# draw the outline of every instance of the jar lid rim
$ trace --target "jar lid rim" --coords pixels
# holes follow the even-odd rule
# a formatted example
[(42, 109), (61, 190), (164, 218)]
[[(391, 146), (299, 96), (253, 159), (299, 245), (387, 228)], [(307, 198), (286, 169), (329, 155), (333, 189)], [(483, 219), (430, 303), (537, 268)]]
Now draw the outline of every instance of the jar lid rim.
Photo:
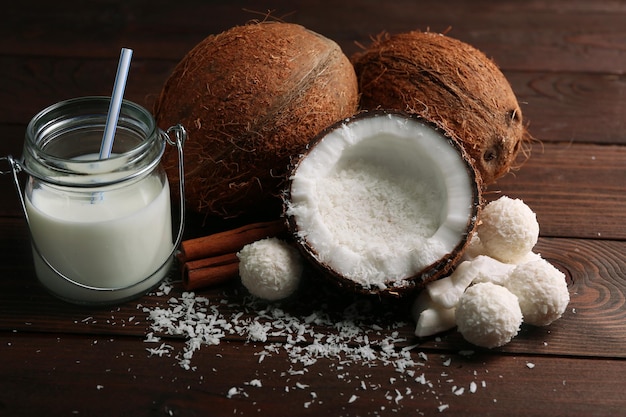
[[(78, 161), (74, 156), (65, 157), (49, 152), (46, 148), (63, 136), (73, 134), (84, 128), (93, 127), (103, 131), (109, 108), (110, 96), (86, 96), (64, 100), (47, 107), (35, 115), (28, 124), (21, 164), (23, 169), (30, 175), (50, 183), (74, 186), (94, 186), (93, 181), (86, 179), (92, 174), (116, 172), (115, 179), (104, 181), (110, 184), (124, 181), (152, 170), (159, 162), (165, 147), (165, 140), (151, 113), (143, 107), (129, 100), (123, 100), (118, 127), (130, 132), (130, 137), (136, 136), (138, 140), (129, 142), (128, 148), (106, 159), (90, 158)], [(101, 138), (92, 136), (87, 154), (98, 154)], [(106, 185), (101, 181), (97, 185)]]

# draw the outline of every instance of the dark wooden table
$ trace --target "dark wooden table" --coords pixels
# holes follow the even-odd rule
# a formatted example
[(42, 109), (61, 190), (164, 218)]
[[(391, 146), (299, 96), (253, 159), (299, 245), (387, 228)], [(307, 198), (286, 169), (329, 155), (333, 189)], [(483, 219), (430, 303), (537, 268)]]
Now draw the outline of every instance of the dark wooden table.
[[(39, 286), (33, 270), (28, 231), (9, 175), (0, 175), (0, 416), (155, 416), (310, 415), (357, 416), (394, 415), (609, 416), (626, 415), (626, 43), (626, 3), (612, 0), (504, 1), (375, 1), (199, 1), (66, 1), (14, 1), (4, 5), (0, 30), (0, 155), (21, 155), (25, 126), (36, 112), (55, 102), (80, 95), (109, 95), (121, 46), (135, 49), (126, 97), (149, 108), (176, 62), (202, 38), (267, 14), (305, 26), (337, 41), (349, 56), (383, 29), (392, 33), (416, 29), (442, 30), (483, 50), (499, 64), (517, 95), (533, 135), (541, 141), (524, 167), (489, 189), (523, 199), (537, 214), (542, 233), (536, 250), (566, 274), (572, 300), (563, 318), (546, 328), (525, 327), (510, 344), (495, 350), (478, 349), (464, 342), (454, 330), (435, 338), (416, 340), (404, 305), (336, 295), (331, 288), (317, 285), (290, 302), (265, 306), (251, 301), (238, 282), (197, 292), (194, 298), (184, 299), (179, 281), (168, 284), (169, 294), (156, 292), (118, 306), (103, 308), (77, 307), (55, 299)], [(204, 308), (215, 319), (213, 341), (196, 349), (186, 368), (180, 364), (191, 337), (154, 330), (151, 317), (163, 309), (174, 312), (174, 299), (184, 306), (190, 324)], [(311, 346), (315, 335), (320, 349), (341, 348), (341, 353), (304, 364), (302, 350)], [(205, 225), (191, 218), (186, 235), (201, 235), (227, 226), (213, 221)], [(267, 341), (250, 338), (248, 330), (256, 323), (269, 326)], [(370, 346), (375, 358), (362, 361), (363, 348)], [(298, 329), (307, 330), (298, 340)]]

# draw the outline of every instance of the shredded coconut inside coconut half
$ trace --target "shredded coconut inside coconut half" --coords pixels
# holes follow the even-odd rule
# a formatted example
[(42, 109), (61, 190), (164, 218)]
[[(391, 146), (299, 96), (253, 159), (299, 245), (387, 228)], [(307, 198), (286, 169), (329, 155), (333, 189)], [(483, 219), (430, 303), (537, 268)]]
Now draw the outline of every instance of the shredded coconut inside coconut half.
[(373, 117), (358, 118), (347, 122), (340, 128), (330, 131), (301, 161), (292, 177), (290, 200), (287, 206), (287, 214), (295, 219), (299, 235), (314, 251), (318, 261), (347, 278), (367, 288), (374, 287), (384, 288), (416, 275), (426, 267), (452, 252), (466, 234), (467, 225), (473, 211), (474, 188), (466, 163), (459, 152), (447, 138), (431, 127), (417, 120), (392, 114), (381, 114)]

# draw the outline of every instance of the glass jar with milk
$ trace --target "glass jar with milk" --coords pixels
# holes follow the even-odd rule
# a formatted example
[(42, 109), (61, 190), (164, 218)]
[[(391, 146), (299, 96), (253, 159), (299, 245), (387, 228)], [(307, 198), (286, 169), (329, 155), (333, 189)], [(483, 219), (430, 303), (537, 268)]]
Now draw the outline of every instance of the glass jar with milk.
[(16, 183), (16, 172), (22, 170), (28, 174), (23, 197), (20, 195), (30, 231), (35, 269), (39, 281), (51, 292), (62, 299), (79, 304), (108, 304), (121, 302), (141, 295), (158, 285), (170, 270), (175, 250), (182, 237), (184, 209), (184, 194), (183, 175), (180, 175), (180, 219), (177, 237), (173, 237), (170, 191), (166, 174), (159, 162), (168, 143), (178, 147), (179, 167), (182, 174), (182, 147), (186, 135), (183, 126), (175, 126), (164, 132), (158, 128), (152, 115), (143, 107), (128, 101), (122, 103), (111, 156), (106, 159), (98, 159), (110, 100), (106, 97), (82, 97), (61, 102), (44, 109), (31, 120), (27, 128), (22, 159), (18, 162), (9, 157)]

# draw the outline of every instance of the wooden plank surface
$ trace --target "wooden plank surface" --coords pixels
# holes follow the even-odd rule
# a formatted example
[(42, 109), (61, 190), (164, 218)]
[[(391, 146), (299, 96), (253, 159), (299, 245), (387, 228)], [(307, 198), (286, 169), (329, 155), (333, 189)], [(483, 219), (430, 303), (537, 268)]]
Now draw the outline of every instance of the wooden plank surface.
[[(28, 232), (9, 176), (0, 174), (0, 415), (102, 416), (285, 415), (385, 416), (389, 415), (618, 416), (626, 410), (626, 206), (626, 25), (626, 5), (615, 0), (497, 1), (398, 1), (384, 4), (371, 0), (335, 2), (270, 0), (261, 4), (253, 1), (208, 2), (199, 0), (159, 1), (62, 0), (58, 2), (15, 2), (5, 5), (0, 35), (0, 156), (21, 154), (24, 130), (31, 117), (47, 105), (76, 96), (110, 94), (120, 47), (127, 46), (135, 50), (126, 97), (149, 108), (173, 67), (190, 48), (206, 36), (253, 19), (278, 18), (303, 25), (337, 41), (349, 56), (378, 33), (423, 29), (446, 32), (481, 49), (501, 67), (517, 95), (532, 135), (538, 140), (527, 163), (488, 189), (488, 199), (503, 194), (524, 199), (537, 214), (542, 234), (536, 249), (566, 275), (571, 301), (562, 319), (543, 329), (525, 325), (513, 341), (500, 349), (479, 349), (465, 342), (455, 330), (427, 339), (416, 339), (408, 312), (410, 301), (393, 302), (340, 293), (313, 274), (295, 298), (267, 306), (250, 299), (239, 282), (197, 292), (193, 308), (204, 308), (224, 334), (194, 351), (186, 369), (180, 365), (192, 336), (153, 329), (153, 314), (173, 310), (185, 299), (180, 282), (171, 282), (168, 294), (157, 291), (119, 306), (96, 308), (69, 305), (52, 297), (37, 283), (32, 264)], [(186, 233), (195, 236), (226, 227), (226, 223), (191, 218)], [(311, 357), (297, 352), (341, 347), (339, 356)], [(265, 342), (253, 338), (259, 322), (273, 331)], [(364, 349), (371, 349), (372, 360), (361, 360)], [(305, 329), (301, 339), (294, 336), (294, 329)], [(8, 167), (0, 161), (0, 172)]]
[(599, 145), (562, 143), (535, 144), (531, 156), (519, 170), (508, 175), (488, 189), (495, 194), (486, 197), (494, 198), (501, 194), (523, 199), (537, 214), (541, 236), (591, 238), (622, 239), (626, 238), (626, 167), (626, 147), (615, 145), (600, 146)]
[[(626, 320), (626, 284), (622, 271), (626, 270), (626, 241), (553, 238), (542, 238), (535, 250), (566, 274), (571, 296), (570, 306), (562, 318), (547, 328), (524, 326), (520, 335), (511, 342), (498, 350), (502, 352), (562, 356), (626, 358), (626, 332), (621, 331)], [(15, 228), (15, 221), (6, 221), (1, 230), (13, 231), (15, 238), (10, 246), (2, 248), (2, 265), (10, 264), (13, 258), (15, 267), (3, 267), (3, 276), (10, 276), (15, 279), (3, 281), (3, 291), (0, 295), (0, 329), (5, 331), (107, 335), (121, 335), (141, 338), (151, 331), (149, 311), (173, 306), (167, 302), (172, 297), (180, 299), (184, 290), (173, 273), (172, 291), (167, 298), (162, 294), (153, 294), (139, 300), (110, 308), (91, 309), (68, 305), (48, 295), (37, 282), (30, 260), (30, 249), (23, 226)], [(413, 336), (414, 326), (408, 313), (410, 301), (380, 300), (342, 293), (313, 274), (294, 299), (275, 306), (295, 317), (307, 317), (313, 314), (334, 316), (338, 322), (347, 309), (357, 306), (363, 307), (359, 319), (390, 329), (396, 329), (404, 340), (399, 345), (403, 347), (418, 343), (422, 346), (452, 351), (475, 349), (453, 331), (436, 338), (419, 339)], [(236, 315), (241, 321), (262, 318), (267, 306), (255, 304), (248, 299), (246, 290), (237, 281), (230, 285), (198, 291), (198, 296), (206, 297), (215, 304), (215, 315), (226, 321)], [(329, 336), (336, 331), (333, 324), (316, 326), (316, 331)], [(225, 334), (225, 340), (246, 341), (246, 334)]]
[[(256, 354), (261, 348), (252, 344), (225, 343), (202, 350), (197, 355), (198, 371), (184, 372), (172, 364), (172, 357), (146, 357), (145, 345), (131, 338), (85, 337), (40, 334), (23, 337), (2, 334), (0, 343), (13, 360), (1, 359), (0, 377), (14, 382), (5, 386), (0, 396), (5, 414), (18, 417), (35, 415), (45, 409), (49, 415), (130, 416), (206, 415), (217, 416), (245, 415), (302, 416), (326, 414), (339, 416), (426, 415), (466, 416), (471, 415), (501, 415), (514, 416), (545, 415), (546, 409), (554, 416), (590, 415), (599, 416), (617, 416), (623, 412), (623, 386), (610, 382), (619, 380), (626, 369), (623, 361), (607, 359), (583, 361), (577, 359), (513, 355), (494, 356), (480, 353), (465, 356), (453, 353), (422, 351), (426, 358), (413, 377), (400, 373), (391, 367), (377, 364), (343, 367), (333, 360), (322, 360), (306, 368), (307, 372), (300, 376), (283, 356), (268, 356), (259, 364)], [(590, 387), (600, 394), (590, 396)], [(28, 399), (18, 403), (11, 398)], [(173, 341), (172, 345), (179, 347), (182, 343)]]
[(0, 51), (10, 55), (25, 55), (115, 57), (109, 46), (119, 47), (121, 42), (132, 42), (137, 50), (152, 58), (180, 59), (182, 54), (205, 36), (254, 19), (262, 20), (269, 15), (278, 19), (301, 24), (335, 40), (350, 54), (358, 50), (357, 43), (367, 43), (370, 38), (384, 31), (397, 32), (415, 29), (441, 31), (451, 30), (452, 35), (475, 45), (497, 60), (504, 68), (527, 71), (573, 71), (622, 74), (626, 64), (626, 52), (622, 46), (626, 30), (622, 24), (626, 10), (621, 2), (606, 0), (590, 2), (584, 0), (551, 2), (536, 0), (520, 3), (485, 0), (470, 2), (455, 0), (445, 2), (401, 0), (381, 6), (377, 1), (335, 2), (271, 0), (260, 4), (254, 1), (206, 2), (195, 0), (178, 1), (174, 14), (166, 4), (145, 0), (129, 2), (92, 1), (87, 8), (83, 2), (65, 0), (60, 3), (38, 3), (38, 14), (32, 14), (32, 3), (12, 3), (6, 13), (11, 17), (0, 30)]

